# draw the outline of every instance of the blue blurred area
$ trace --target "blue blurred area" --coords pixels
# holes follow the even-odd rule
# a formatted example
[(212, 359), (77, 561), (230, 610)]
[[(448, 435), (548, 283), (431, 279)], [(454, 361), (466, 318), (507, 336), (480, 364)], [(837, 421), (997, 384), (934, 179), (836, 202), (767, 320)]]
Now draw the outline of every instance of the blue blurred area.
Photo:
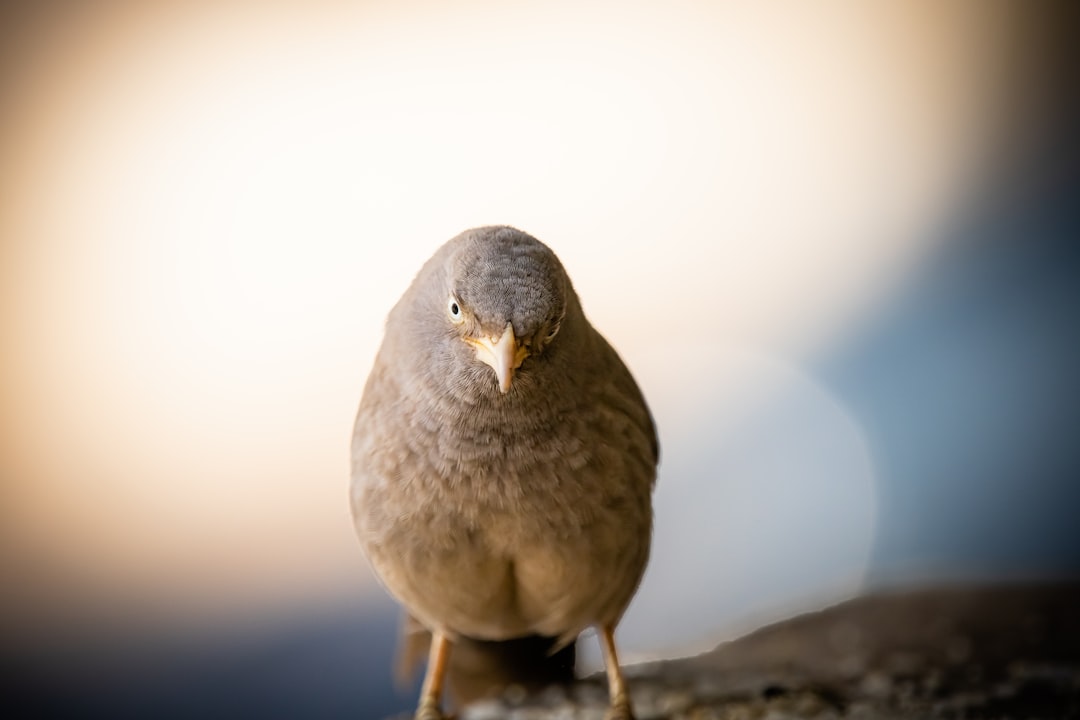
[(963, 214), (940, 250), (863, 328), (821, 360), (817, 371), (863, 426), (876, 463), (879, 498), (878, 533), (868, 579), (872, 585), (935, 580), (1074, 575), (1080, 572), (1080, 352), (1080, 168), (1074, 98), (1063, 95), (1050, 98), (1055, 111), (1038, 118), (1042, 131), (990, 181), (970, 212)]
[(187, 718), (380, 718), (411, 708), (418, 687), (396, 689), (392, 677), (392, 661), (398, 633), (397, 612), (388, 599), (381, 598), (375, 607), (314, 618), (285, 618), (254, 631), (196, 633), (183, 637), (134, 637), (122, 627), (109, 634), (100, 632), (84, 637), (0, 650), (0, 699), (6, 717), (35, 718), (160, 718), (164, 720)]

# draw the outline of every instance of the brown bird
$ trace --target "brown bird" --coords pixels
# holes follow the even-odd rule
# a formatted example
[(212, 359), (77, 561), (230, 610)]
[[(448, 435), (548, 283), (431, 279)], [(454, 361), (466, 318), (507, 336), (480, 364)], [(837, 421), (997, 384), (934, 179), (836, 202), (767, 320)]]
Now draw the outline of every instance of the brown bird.
[(440, 700), (452, 644), (472, 650), (508, 640), (543, 656), (562, 655), (586, 627), (596, 627), (602, 644), (610, 693), (609, 718), (632, 718), (627, 689), (618, 665), (614, 632), (642, 577), (649, 553), (658, 447), (654, 424), (640, 390), (615, 351), (587, 320), (562, 264), (546, 245), (515, 228), (496, 226), (468, 230), (444, 244), (424, 266), (389, 315), (382, 344), (363, 393), (352, 441), (352, 509), (362, 548), (385, 587), (431, 635), (428, 664), (416, 715), (417, 720), (441, 719)]

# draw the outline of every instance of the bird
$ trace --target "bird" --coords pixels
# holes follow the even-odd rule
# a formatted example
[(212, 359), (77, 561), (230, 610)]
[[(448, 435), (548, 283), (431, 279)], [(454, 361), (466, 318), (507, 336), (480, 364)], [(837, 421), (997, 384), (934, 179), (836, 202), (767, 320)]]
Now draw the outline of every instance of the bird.
[(442, 694), (453, 650), (518, 643), (551, 657), (563, 656), (585, 629), (596, 629), (604, 658), (609, 695), (608, 720), (633, 719), (628, 686), (619, 665), (614, 631), (637, 589), (649, 559), (653, 521), (652, 494), (660, 455), (656, 427), (642, 392), (618, 354), (588, 320), (564, 266), (547, 245), (514, 227), (499, 225), (468, 229), (444, 243), (422, 267), (387, 317), (382, 341), (362, 394), (351, 443), (351, 508), (359, 542), (378, 580), (405, 610), (407, 621), (430, 633), (427, 664), (414, 719), (443, 719)]

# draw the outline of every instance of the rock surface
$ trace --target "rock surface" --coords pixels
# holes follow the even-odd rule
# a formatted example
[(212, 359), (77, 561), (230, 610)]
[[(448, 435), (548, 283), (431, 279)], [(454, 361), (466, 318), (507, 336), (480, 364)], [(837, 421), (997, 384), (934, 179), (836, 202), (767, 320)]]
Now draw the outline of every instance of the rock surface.
[[(941, 589), (868, 596), (769, 626), (696, 657), (628, 667), (627, 671), (638, 720), (680, 719), (775, 720), (846, 718), (1080, 718), (1080, 583)], [(473, 703), (462, 711), (460, 720), (544, 720), (602, 720), (607, 701), (603, 677), (597, 674), (565, 688), (553, 687), (532, 697), (511, 688), (501, 698)]]

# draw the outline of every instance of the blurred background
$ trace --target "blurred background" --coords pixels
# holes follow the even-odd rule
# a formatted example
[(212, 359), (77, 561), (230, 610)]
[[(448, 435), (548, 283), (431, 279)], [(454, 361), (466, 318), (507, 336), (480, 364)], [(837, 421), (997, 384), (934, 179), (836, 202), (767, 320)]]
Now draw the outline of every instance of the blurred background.
[[(425, 259), (446, 239), (472, 225), (510, 223), (546, 241), (563, 258), (589, 315), (632, 367), (656, 414), (662, 445), (653, 564), (620, 630), (627, 661), (694, 653), (760, 625), (882, 587), (1075, 576), (1080, 570), (1080, 320), (1075, 8), (1068, 2), (454, 2), (153, 2), (49, 0), (2, 5), (0, 24), (0, 667), (9, 707), (27, 707), (26, 717), (377, 717), (413, 704), (389, 679), (398, 612), (373, 579), (353, 535), (347, 500), (350, 426), (387, 312)], [(595, 667), (597, 654), (586, 638), (582, 663)]]

